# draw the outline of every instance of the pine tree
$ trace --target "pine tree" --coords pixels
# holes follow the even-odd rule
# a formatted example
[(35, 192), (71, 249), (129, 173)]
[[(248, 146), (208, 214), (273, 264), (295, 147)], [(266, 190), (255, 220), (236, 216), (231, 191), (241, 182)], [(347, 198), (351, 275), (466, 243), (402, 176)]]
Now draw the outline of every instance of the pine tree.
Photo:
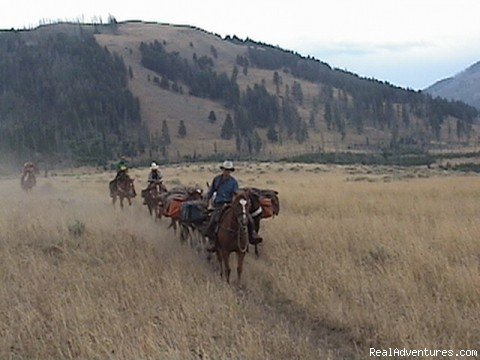
[(257, 131), (254, 131), (253, 136), (252, 142), (253, 144), (253, 148), (256, 154), (257, 152), (257, 154), (261, 151), (262, 145), (262, 140)]
[(309, 124), (310, 128), (311, 128), (315, 130), (316, 128), (315, 119), (315, 115), (313, 111), (310, 113)]
[(179, 126), (178, 129), (178, 136), (181, 138), (185, 138), (187, 134), (187, 130), (183, 120), (180, 120)]
[(172, 142), (171, 141), (169, 133), (168, 125), (166, 121), (167, 120), (163, 120), (162, 127), (162, 141), (164, 145), (168, 145)]
[(279, 139), (278, 132), (276, 131), (274, 126), (272, 126), (268, 128), (267, 133), (267, 138), (270, 142), (274, 143), (278, 142)]
[(273, 77), (273, 81), (276, 87), (276, 93), (279, 94), (280, 90), (280, 86), (282, 83), (282, 79), (280, 75), (279, 75), (277, 71), (275, 71)]
[(294, 81), (292, 88), (292, 96), (295, 101), (301, 105), (303, 102), (303, 92), (300, 83), (299, 83), (296, 81)]
[(332, 112), (331, 108), (330, 103), (326, 103), (325, 106), (325, 120), (327, 125), (327, 129), (330, 130), (331, 130), (332, 126)]
[(208, 118), (210, 122), (210, 123), (214, 123), (216, 120), (216, 116), (214, 111), (212, 111), (214, 110), (210, 111)]
[(163, 77), (162, 78), (160, 82), (160, 87), (166, 90), (169, 90), (170, 89), (170, 85), (168, 80), (165, 76)]
[(227, 114), (226, 118), (221, 130), (221, 138), (226, 140), (230, 140), (233, 136), (234, 132), (234, 128), (232, 119), (230, 115), (231, 114)]

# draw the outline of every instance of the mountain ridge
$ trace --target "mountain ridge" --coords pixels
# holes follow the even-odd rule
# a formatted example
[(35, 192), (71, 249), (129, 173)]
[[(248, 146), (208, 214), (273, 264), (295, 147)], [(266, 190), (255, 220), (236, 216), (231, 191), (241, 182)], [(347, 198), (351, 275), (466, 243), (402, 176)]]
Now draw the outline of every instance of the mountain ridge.
[[(144, 139), (130, 144), (132, 156), (176, 161), (191, 158), (228, 155), (232, 157), (243, 155), (258, 157), (276, 158), (309, 152), (350, 150), (377, 151), (387, 147), (405, 144), (422, 148), (441, 143), (452, 144), (464, 142), (476, 130), (472, 120), (477, 116), (476, 112), (463, 104), (431, 99), (419, 92), (398, 87), (385, 82), (362, 77), (350, 72), (334, 68), (320, 60), (249, 39), (242, 40), (234, 36), (225, 37), (191, 26), (130, 21), (121, 23), (99, 24), (53, 24), (22, 32), (27, 37), (57, 36), (61, 32), (91, 33), (101, 48), (120, 59), (127, 70), (127, 88), (138, 101)], [(229, 138), (223, 137), (226, 117), (232, 118), (233, 132)], [(182, 122), (186, 129), (186, 136), (179, 136), (177, 132)], [(29, 153), (46, 153), (42, 149), (34, 148)], [(119, 156), (122, 151), (120, 147), (110, 155)], [(231, 91), (229, 100), (225, 98), (225, 91)], [(0, 32), (0, 38), (12, 32)], [(5, 123), (0, 112), (0, 126)], [(150, 61), (145, 59), (150, 48)], [(213, 111), (215, 120), (208, 120)], [(122, 132), (121, 137), (129, 136), (127, 132)], [(164, 134), (168, 127), (168, 139)]]
[(452, 100), (462, 101), (480, 110), (480, 61), (478, 61), (452, 77), (440, 80), (423, 90), (427, 93), (433, 96), (437, 96)]

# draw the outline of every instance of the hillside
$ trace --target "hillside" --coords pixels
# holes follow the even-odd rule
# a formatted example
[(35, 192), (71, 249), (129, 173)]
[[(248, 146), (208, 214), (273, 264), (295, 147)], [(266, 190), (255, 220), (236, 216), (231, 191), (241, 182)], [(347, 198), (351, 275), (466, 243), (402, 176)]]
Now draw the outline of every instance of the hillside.
[(453, 77), (441, 80), (432, 85), (424, 90), (427, 93), (433, 96), (437, 96), (453, 100), (461, 101), (480, 109), (480, 62), (477, 62), (468, 68)]
[[(138, 22), (116, 23), (105, 24), (52, 24), (29, 31), (0, 32), (0, 40), (6, 50), (0, 56), (0, 74), (15, 74), (26, 81), (18, 83), (7, 79), (0, 83), (4, 90), (0, 104), (0, 126), (4, 135), (0, 143), (4, 153), (13, 152), (19, 158), (34, 157), (42, 161), (64, 159), (100, 164), (124, 154), (139, 162), (146, 162), (153, 158), (163, 161), (173, 161), (211, 156), (249, 157), (277, 159), (289, 155), (346, 150), (368, 152), (406, 147), (424, 150), (429, 148), (464, 146), (475, 134), (476, 110), (462, 103), (433, 99), (426, 95), (336, 69), (323, 62), (264, 44), (232, 37), (223, 38), (193, 27)], [(26, 51), (35, 61), (33, 67), (18, 61)], [(48, 84), (33, 87), (37, 89), (24, 107), (25, 94), (31, 91), (31, 84)], [(60, 128), (73, 128), (63, 134)], [(89, 45), (89, 51), (77, 50)], [(31, 72), (38, 67), (44, 70)]]

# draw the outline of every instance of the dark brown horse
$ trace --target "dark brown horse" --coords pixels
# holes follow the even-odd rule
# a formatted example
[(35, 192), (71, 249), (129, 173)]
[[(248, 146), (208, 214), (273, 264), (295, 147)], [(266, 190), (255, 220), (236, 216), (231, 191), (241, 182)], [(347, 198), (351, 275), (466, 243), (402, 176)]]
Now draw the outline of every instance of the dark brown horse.
[(229, 257), (231, 252), (236, 252), (237, 256), (237, 272), (238, 280), (240, 283), (243, 266), (243, 262), (248, 246), (248, 213), (250, 209), (250, 195), (248, 190), (238, 192), (235, 196), (229, 208), (221, 216), (218, 226), (218, 231), (216, 239), (216, 251), (222, 277), (225, 269), (226, 279), (228, 283), (231, 270), (229, 263)]
[(110, 188), (112, 191), (112, 202), (114, 206), (116, 202), (118, 196), (120, 200), (120, 207), (123, 208), (123, 201), (126, 197), (130, 206), (132, 204), (131, 199), (136, 196), (136, 192), (134, 186), (134, 179), (132, 179), (126, 174), (118, 178), (116, 182), (110, 184)]
[[(255, 232), (258, 234), (260, 229), (260, 220), (278, 215), (280, 210), (280, 204), (277, 191), (268, 189), (246, 188), (242, 190), (248, 191), (249, 195), (250, 205), (250, 214), (253, 220)], [(256, 256), (259, 256), (258, 248), (258, 244), (254, 244)], [(271, 208), (267, 211), (265, 203), (269, 204)]]
[(161, 199), (161, 195), (167, 192), (167, 188), (165, 186), (161, 181), (156, 184), (150, 185), (145, 189), (141, 191), (141, 195), (144, 199), (144, 203), (147, 207), (150, 214), (155, 216), (155, 220), (161, 218), (160, 208), (158, 206)]

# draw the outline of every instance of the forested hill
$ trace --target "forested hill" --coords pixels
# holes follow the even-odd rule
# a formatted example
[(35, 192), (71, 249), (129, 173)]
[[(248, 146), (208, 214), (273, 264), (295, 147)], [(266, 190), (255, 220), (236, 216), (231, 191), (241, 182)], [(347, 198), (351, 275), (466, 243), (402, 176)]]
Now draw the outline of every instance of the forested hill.
[(405, 146), (424, 149), (431, 147), (465, 145), (475, 133), (477, 110), (461, 102), (443, 100), (333, 68), (326, 63), (269, 45), (233, 37), (224, 38), (191, 27), (133, 22), (117, 24), (114, 20), (107, 25), (58, 24), (45, 26), (29, 31), (0, 31), (0, 148), (2, 152), (55, 161), (61, 159), (101, 163), (123, 154), (132, 158), (171, 161), (212, 156), (273, 158), (304, 153), (324, 151), (397, 149)]
[(10, 31), (0, 33), (0, 149), (3, 153), (13, 152), (25, 158), (38, 157), (56, 162), (65, 159), (75, 159), (85, 162), (102, 162), (120, 152), (133, 156), (142, 145), (139, 141), (142, 128), (139, 109), (139, 102), (127, 88), (127, 69), (121, 57), (100, 46), (95, 39), (92, 31), (79, 27), (59, 27), (37, 31), (23, 32)]

